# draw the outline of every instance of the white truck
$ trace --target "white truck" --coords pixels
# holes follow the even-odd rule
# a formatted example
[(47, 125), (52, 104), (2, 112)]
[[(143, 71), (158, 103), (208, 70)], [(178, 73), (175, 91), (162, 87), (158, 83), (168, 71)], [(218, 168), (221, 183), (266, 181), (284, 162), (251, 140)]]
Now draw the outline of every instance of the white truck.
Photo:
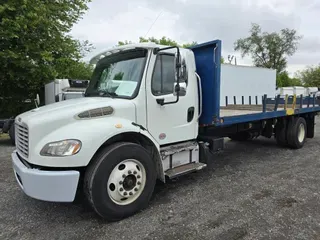
[(202, 169), (215, 158), (210, 153), (223, 149), (224, 136), (241, 142), (260, 135), (267, 137), (275, 136), (279, 145), (297, 149), (303, 146), (306, 138), (312, 138), (314, 133), (314, 116), (320, 109), (313, 99), (300, 99), (301, 103), (291, 107), (286, 105), (282, 107), (278, 104), (279, 98), (275, 100), (274, 108), (270, 109), (266, 95), (260, 105), (247, 105), (237, 108), (236, 104), (220, 107), (221, 45), (221, 40), (215, 40), (186, 49), (144, 43), (121, 46), (100, 53), (91, 60), (96, 66), (84, 97), (50, 104), (21, 114), (15, 118), (16, 130), (16, 149), (12, 154), (14, 174), (21, 189), (30, 197), (46, 201), (73, 202), (77, 192), (82, 189), (85, 197), (97, 214), (110, 221), (116, 221), (131, 215), (147, 206), (153, 191), (157, 179), (162, 181)]

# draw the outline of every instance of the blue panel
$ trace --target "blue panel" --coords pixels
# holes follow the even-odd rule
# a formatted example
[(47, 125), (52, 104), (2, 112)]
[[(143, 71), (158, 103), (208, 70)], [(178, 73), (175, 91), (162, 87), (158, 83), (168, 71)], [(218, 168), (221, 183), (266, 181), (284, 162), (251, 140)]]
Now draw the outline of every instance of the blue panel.
[(221, 49), (221, 40), (215, 40), (207, 43), (199, 44), (189, 48), (194, 52), (197, 72), (201, 78), (202, 88), (202, 116), (200, 117), (199, 124), (212, 124), (219, 121), (220, 109), (220, 87)]
[(306, 113), (312, 113), (310, 112), (316, 113), (320, 112), (320, 106), (318, 105), (314, 107), (305, 108), (297, 109), (295, 110), (295, 114)]
[(284, 110), (280, 111), (264, 112), (252, 114), (241, 115), (226, 117), (223, 118), (223, 123), (217, 123), (216, 126), (224, 126), (241, 123), (256, 121), (267, 119), (269, 119), (279, 117), (286, 116), (286, 111)]

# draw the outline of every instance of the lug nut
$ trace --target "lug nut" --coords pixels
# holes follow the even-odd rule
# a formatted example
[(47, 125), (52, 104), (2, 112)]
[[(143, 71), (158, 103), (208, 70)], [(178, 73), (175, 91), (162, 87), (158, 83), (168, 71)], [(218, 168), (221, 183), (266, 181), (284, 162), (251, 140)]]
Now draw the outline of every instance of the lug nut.
[(134, 188), (135, 191), (138, 191), (138, 188)]
[(138, 181), (137, 184), (140, 185), (141, 185), (141, 182)]
[(127, 194), (127, 192), (124, 192), (125, 197)]
[(121, 181), (118, 183), (121, 185), (124, 183)]
[(133, 193), (131, 192), (129, 192), (129, 195), (133, 195)]
[(132, 173), (130, 169), (128, 172), (128, 174), (131, 174)]
[(119, 189), (121, 193), (123, 190), (123, 188), (122, 188)]
[(137, 174), (137, 171), (134, 171), (133, 174)]
[(141, 176), (139, 175), (137, 176), (138, 180)]
[(124, 178), (127, 176), (124, 174), (121, 176)]

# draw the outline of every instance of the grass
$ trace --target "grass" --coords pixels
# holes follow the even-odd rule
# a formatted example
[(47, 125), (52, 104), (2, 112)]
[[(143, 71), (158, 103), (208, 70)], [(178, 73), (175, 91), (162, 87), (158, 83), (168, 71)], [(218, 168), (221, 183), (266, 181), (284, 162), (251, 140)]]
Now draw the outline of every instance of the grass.
[(5, 139), (9, 138), (9, 135), (4, 133), (0, 133), (0, 139)]

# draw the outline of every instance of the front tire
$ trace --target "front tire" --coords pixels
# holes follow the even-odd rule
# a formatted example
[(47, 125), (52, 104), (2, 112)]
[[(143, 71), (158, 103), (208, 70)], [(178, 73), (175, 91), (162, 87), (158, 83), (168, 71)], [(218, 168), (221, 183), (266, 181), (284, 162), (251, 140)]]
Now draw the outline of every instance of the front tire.
[(117, 221), (132, 215), (146, 207), (152, 195), (156, 181), (156, 171), (155, 164), (149, 153), (140, 145), (133, 143), (122, 142), (111, 145), (102, 150), (98, 155), (93, 158), (91, 163), (86, 171), (84, 179), (84, 192), (88, 201), (97, 214), (109, 221)]

